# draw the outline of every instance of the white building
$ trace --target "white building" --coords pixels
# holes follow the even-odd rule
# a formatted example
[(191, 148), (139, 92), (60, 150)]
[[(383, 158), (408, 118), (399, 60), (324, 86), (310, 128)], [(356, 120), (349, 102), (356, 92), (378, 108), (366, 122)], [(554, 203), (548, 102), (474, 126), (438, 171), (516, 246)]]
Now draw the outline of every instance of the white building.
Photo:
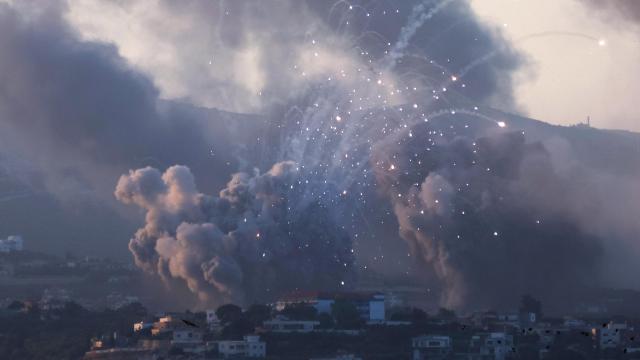
[(20, 236), (14, 235), (12, 235), (5, 239), (0, 239), (0, 252), (4, 252), (7, 253), (17, 251), (23, 251), (23, 240)]
[(281, 318), (276, 318), (276, 319), (263, 322), (263, 326), (267, 331), (283, 333), (289, 333), (293, 332), (306, 333), (314, 331), (316, 327), (320, 325), (320, 321), (309, 321), (289, 320)]
[(386, 316), (385, 311), (385, 296), (382, 294), (374, 294), (368, 302), (368, 311), (369, 309), (368, 320), (371, 321), (384, 321)]
[(259, 336), (254, 335), (244, 336), (244, 340), (234, 341), (235, 340), (217, 341), (219, 354), (226, 358), (229, 357), (233, 357), (242, 356), (252, 358), (262, 358), (266, 357), (266, 346), (265, 342), (261, 342)]
[(430, 359), (439, 360), (444, 359), (451, 353), (452, 347), (452, 339), (448, 336), (426, 335), (418, 337), (412, 339), (413, 354), (412, 359), (415, 360), (423, 360)]

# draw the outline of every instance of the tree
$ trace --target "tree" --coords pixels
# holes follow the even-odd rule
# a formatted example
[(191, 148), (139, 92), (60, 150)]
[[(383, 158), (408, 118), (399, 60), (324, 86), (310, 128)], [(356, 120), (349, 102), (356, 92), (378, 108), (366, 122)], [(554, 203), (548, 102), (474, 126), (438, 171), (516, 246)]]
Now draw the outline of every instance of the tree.
[(335, 324), (333, 317), (327, 313), (322, 313), (318, 315), (318, 319), (316, 319), (320, 322), (319, 327), (319, 328), (324, 329), (330, 329), (334, 328)]
[(361, 319), (356, 306), (351, 302), (344, 300), (337, 300), (331, 305), (332, 313), (338, 327), (345, 329), (354, 329), (359, 328), (362, 324), (362, 319)]
[(427, 313), (423, 310), (419, 308), (413, 308), (411, 314), (411, 322), (415, 325), (419, 325), (421, 326), (426, 324), (428, 319), (428, 317)]
[(542, 315), (542, 304), (539, 300), (528, 294), (522, 296), (519, 310), (521, 314), (527, 314), (532, 313), (536, 315), (536, 318), (540, 318)]
[(245, 317), (241, 315), (240, 317), (227, 324), (222, 331), (221, 335), (223, 339), (232, 340), (242, 339), (243, 336), (253, 333), (256, 327)]
[(239, 306), (232, 304), (226, 304), (219, 307), (216, 311), (216, 315), (220, 321), (222, 325), (227, 324), (239, 319), (242, 315), (242, 310)]
[(140, 318), (146, 317), (148, 314), (147, 310), (140, 302), (134, 302), (123, 306), (117, 309), (117, 312), (123, 314), (123, 316), (127, 316), (131, 317)]
[(265, 320), (270, 319), (271, 315), (271, 309), (268, 305), (255, 304), (250, 306), (248, 310), (244, 313), (244, 317), (251, 323), (255, 326), (261, 326)]
[(389, 319), (392, 321), (411, 321), (411, 308), (409, 307), (395, 307), (390, 310)]
[(282, 310), (281, 314), (292, 320), (317, 320), (317, 309), (311, 305), (304, 303), (296, 303), (294, 304), (289, 304)]
[(445, 308), (440, 308), (437, 315), (437, 318), (441, 320), (447, 321), (451, 321), (456, 320), (457, 316), (453, 310)]
[(24, 307), (24, 303), (20, 302), (22, 301), (15, 300), (10, 304), (8, 305), (7, 309), (13, 311), (21, 311)]
[(71, 301), (67, 301), (64, 305), (60, 312), (64, 317), (77, 317), (83, 315), (88, 311), (80, 305), (75, 302)]
[(409, 321), (415, 324), (422, 325), (426, 323), (428, 317), (425, 311), (421, 309), (417, 308), (409, 307), (397, 307), (392, 309), (391, 310), (389, 319), (393, 321)]

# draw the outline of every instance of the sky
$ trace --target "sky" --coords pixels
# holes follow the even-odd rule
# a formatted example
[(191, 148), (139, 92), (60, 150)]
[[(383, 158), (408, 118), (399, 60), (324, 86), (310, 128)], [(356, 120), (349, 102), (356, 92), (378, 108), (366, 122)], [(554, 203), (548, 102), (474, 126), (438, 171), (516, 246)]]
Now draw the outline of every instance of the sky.
[[(640, 210), (640, 140), (637, 134), (553, 125), (573, 125), (590, 116), (596, 128), (639, 130), (634, 102), (638, 64), (636, 2), (619, 1), (615, 6), (588, 0), (509, 1), (505, 0), (319, 1), (99, 1), (83, 0), (28, 2), (0, 0), (0, 215), (0, 237), (22, 234), (28, 249), (125, 258), (170, 287), (186, 288), (202, 303), (266, 301), (284, 292), (305, 289), (356, 289), (360, 279), (397, 279), (426, 288), (433, 301), (451, 307), (506, 305), (525, 292), (540, 293), (556, 303), (584, 286), (640, 287), (636, 276), (640, 251), (635, 235), (640, 231), (635, 216)], [(543, 122), (530, 121), (516, 115), (530, 116)]]
[[(481, 21), (498, 29), (525, 58), (524, 62), (514, 74), (514, 94), (519, 113), (552, 123), (570, 125), (585, 121), (590, 116), (595, 127), (640, 130), (639, 111), (633, 100), (640, 88), (636, 75), (640, 66), (640, 42), (638, 38), (639, 28), (634, 18), (627, 18), (613, 6), (602, 6), (586, 0), (471, 0), (471, 7)], [(266, 49), (248, 46), (230, 51), (220, 51), (211, 29), (222, 26), (216, 20), (223, 20), (222, 13), (212, 8), (197, 15), (189, 11), (194, 5), (176, 9), (170, 9), (147, 2), (136, 2), (129, 6), (119, 6), (114, 3), (96, 3), (89, 1), (72, 1), (66, 18), (83, 37), (115, 43), (121, 55), (151, 76), (165, 98), (187, 98), (202, 106), (223, 107), (234, 110), (255, 111), (259, 103), (258, 94), (265, 80), (255, 63)], [(240, 100), (227, 94), (224, 106), (218, 101), (220, 96), (213, 87), (218, 82), (238, 84), (241, 89), (252, 93)], [(219, 73), (206, 67), (233, 59), (230, 71)], [(233, 12), (233, 6), (227, 1), (228, 11)], [(166, 12), (176, 10), (168, 20)]]
[(534, 118), (554, 123), (569, 125), (584, 121), (587, 116), (591, 116), (592, 124), (598, 127), (640, 131), (640, 111), (634, 99), (640, 90), (640, 83), (637, 75), (640, 69), (640, 41), (638, 21), (638, 2), (631, 0), (594, 1), (574, 0), (472, 0), (472, 6), (480, 18), (493, 25), (501, 27), (506, 36), (527, 56), (528, 63), (517, 73), (516, 97), (526, 114)]

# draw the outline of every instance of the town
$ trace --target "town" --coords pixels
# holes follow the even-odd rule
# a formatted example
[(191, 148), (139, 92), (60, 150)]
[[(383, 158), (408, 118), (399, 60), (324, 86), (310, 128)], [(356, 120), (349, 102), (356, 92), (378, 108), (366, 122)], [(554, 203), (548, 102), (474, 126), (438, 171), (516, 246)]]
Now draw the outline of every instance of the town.
[(341, 293), (311, 292), (290, 294), (273, 304), (251, 306), (245, 309), (229, 304), (201, 313), (169, 313), (147, 318), (133, 324), (133, 335), (121, 342), (114, 336), (94, 339), (85, 359), (119, 359), (130, 353), (152, 359), (163, 357), (181, 359), (258, 358), (281, 359), (329, 359), (344, 360), (367, 359), (437, 359), (496, 360), (519, 359), (640, 359), (640, 322), (617, 317), (613, 319), (549, 318), (543, 316), (541, 303), (530, 295), (523, 296), (520, 307), (516, 313), (476, 312), (464, 317), (458, 317), (453, 311), (442, 308), (435, 314), (430, 315), (418, 308), (404, 307), (391, 308), (387, 314), (384, 293)]
[[(343, 292), (299, 292), (290, 294), (271, 304), (255, 304), (245, 308), (232, 304), (226, 304), (212, 310), (151, 313), (138, 303), (130, 303), (119, 308), (90, 311), (71, 301), (48, 307), (45, 302), (14, 301), (3, 309), (0, 333), (0, 358), (156, 359), (327, 359), (345, 360), (368, 359), (449, 359), (482, 360), (533, 359), (640, 359), (640, 320), (636, 317), (573, 316), (553, 317), (544, 315), (541, 302), (528, 295), (522, 297), (519, 309), (511, 314), (489, 311), (475, 312), (462, 316), (443, 308), (434, 313), (407, 306), (388, 307), (383, 293)], [(37, 333), (34, 339), (25, 333)], [(58, 354), (48, 358), (47, 352)]]
[[(523, 295), (512, 311), (473, 311), (460, 314), (427, 301), (428, 291), (420, 293), (420, 289), (378, 286), (378, 290), (324, 291), (297, 291), (286, 294), (269, 303), (246, 306), (227, 304), (215, 308), (179, 311), (157, 311), (162, 305), (140, 289), (142, 280), (132, 266), (107, 259), (80, 258), (67, 254), (64, 258), (24, 250), (22, 238), (14, 235), (0, 243), (0, 317), (0, 358), (17, 359), (69, 358), (98, 359), (331, 359), (349, 360), (364, 359), (458, 359), (463, 360), (552, 359), (640, 359), (640, 292), (604, 289), (590, 294), (575, 308), (559, 316), (556, 310), (546, 312), (542, 302), (532, 295)], [(90, 291), (94, 284), (100, 284), (100, 292)]]

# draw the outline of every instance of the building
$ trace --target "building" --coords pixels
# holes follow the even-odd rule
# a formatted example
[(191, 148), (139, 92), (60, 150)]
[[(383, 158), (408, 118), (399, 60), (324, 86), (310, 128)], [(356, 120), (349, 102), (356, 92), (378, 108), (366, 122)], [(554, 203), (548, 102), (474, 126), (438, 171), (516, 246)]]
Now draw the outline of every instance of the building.
[(214, 332), (221, 330), (222, 326), (220, 321), (217, 316), (215, 312), (215, 310), (207, 310), (206, 313), (206, 319), (207, 325), (209, 329), (210, 330)]
[(506, 359), (508, 355), (514, 351), (514, 347), (513, 336), (502, 332), (494, 332), (490, 333), (484, 333), (472, 336), (471, 345), (472, 353), (479, 355), (478, 358), (485, 360), (502, 360)]
[(518, 327), (520, 323), (520, 318), (518, 314), (497, 314), (496, 319), (496, 324), (501, 325), (513, 327)]
[(385, 295), (381, 293), (351, 292), (295, 292), (284, 297), (275, 303), (275, 308), (280, 311), (289, 305), (304, 303), (315, 307), (318, 313), (323, 313), (332, 314), (332, 305), (337, 301), (347, 301), (355, 305), (362, 319), (369, 322), (383, 322), (385, 319)]
[(14, 235), (12, 235), (5, 239), (0, 239), (0, 252), (8, 253), (10, 252), (23, 251), (23, 240), (20, 236)]
[(425, 335), (418, 337), (412, 339), (413, 354), (412, 359), (415, 360), (427, 360), (425, 359), (441, 360), (448, 357), (452, 350), (452, 341), (450, 336)]
[(585, 321), (583, 320), (576, 319), (570, 318), (566, 318), (563, 324), (566, 328), (575, 328), (582, 329), (586, 327), (587, 326)]
[(182, 328), (184, 326), (184, 322), (182, 321), (182, 317), (169, 314), (164, 316), (160, 317), (157, 322), (154, 323), (151, 329), (151, 334), (155, 336), (160, 335), (164, 333), (168, 333), (176, 329)]
[(468, 319), (469, 324), (479, 328), (488, 328), (495, 325), (499, 320), (499, 316), (497, 313), (490, 311), (480, 311), (478, 312), (474, 312)]
[(315, 321), (289, 320), (285, 318), (280, 317), (275, 319), (263, 322), (263, 326), (266, 331), (282, 333), (289, 333), (293, 332), (306, 333), (314, 331), (316, 327), (320, 325), (320, 321)]
[(174, 329), (172, 339), (172, 344), (177, 345), (189, 345), (198, 344), (202, 343), (203, 339), (203, 332), (197, 329), (193, 328), (183, 328), (179, 329)]
[(593, 328), (592, 333), (597, 336), (600, 349), (608, 349), (615, 348), (621, 345), (622, 341), (622, 334), (629, 329), (626, 323), (617, 323), (611, 322), (607, 324), (604, 324), (602, 328)]
[(266, 357), (266, 346), (265, 342), (261, 342), (259, 336), (253, 335), (245, 336), (243, 340), (233, 340), (219, 341), (217, 342), (219, 355), (220, 354), (223, 358), (236, 357), (262, 358)]
[(534, 312), (522, 312), (519, 314), (520, 318), (520, 326), (524, 328), (531, 327), (535, 326), (539, 319), (538, 318), (538, 314)]

